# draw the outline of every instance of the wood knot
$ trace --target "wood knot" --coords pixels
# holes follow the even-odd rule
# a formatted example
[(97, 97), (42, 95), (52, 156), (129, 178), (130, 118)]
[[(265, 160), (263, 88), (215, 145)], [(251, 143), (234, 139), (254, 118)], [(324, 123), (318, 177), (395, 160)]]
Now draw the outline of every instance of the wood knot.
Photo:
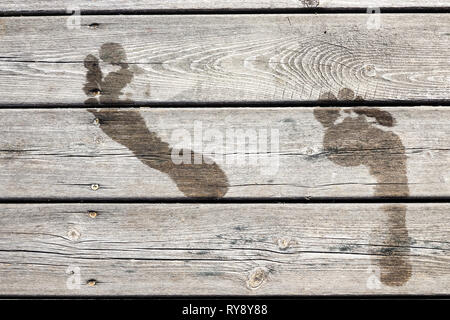
[(99, 136), (96, 136), (94, 139), (94, 143), (96, 144), (100, 144), (104, 143), (104, 141), (103, 137)]
[(278, 240), (278, 246), (280, 250), (285, 250), (290, 246), (291, 242), (291, 240), (286, 238), (282, 238)]
[(314, 7), (318, 7), (319, 5), (319, 0), (301, 0), (301, 1), (304, 6), (309, 8)]
[(262, 268), (257, 268), (251, 272), (248, 278), (247, 283), (247, 287), (253, 290), (255, 290), (259, 288), (268, 278), (268, 274), (266, 270)]
[(68, 232), (68, 236), (71, 241), (76, 241), (81, 237), (81, 233), (76, 229), (72, 227), (73, 228), (70, 228)]
[(364, 69), (365, 69), (366, 73), (369, 77), (372, 77), (376, 76), (376, 71), (374, 66), (372, 65), (366, 65)]

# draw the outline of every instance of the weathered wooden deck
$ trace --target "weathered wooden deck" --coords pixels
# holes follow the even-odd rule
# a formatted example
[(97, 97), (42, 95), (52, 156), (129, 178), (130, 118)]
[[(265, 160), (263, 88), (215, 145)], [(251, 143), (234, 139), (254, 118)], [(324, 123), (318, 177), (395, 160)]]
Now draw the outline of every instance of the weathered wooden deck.
[[(450, 18), (448, 1), (247, 0), (219, 1), (182, 0), (98, 1), (17, 0), (0, 4), (0, 295), (203, 295), (450, 294)], [(200, 158), (201, 163), (175, 164), (172, 156), (177, 148), (184, 148), (188, 160)], [(381, 8), (380, 28), (371, 27), (366, 7)], [(80, 10), (81, 16), (65, 14)]]

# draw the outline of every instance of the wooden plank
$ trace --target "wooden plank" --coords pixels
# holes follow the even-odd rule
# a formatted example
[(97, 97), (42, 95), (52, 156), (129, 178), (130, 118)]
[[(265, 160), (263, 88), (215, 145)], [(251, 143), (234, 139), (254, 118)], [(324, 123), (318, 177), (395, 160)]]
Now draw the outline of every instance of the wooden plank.
[(236, 1), (238, 0), (217, 0), (213, 1), (195, 0), (136, 0), (131, 3), (119, 0), (98, 0), (94, 1), (84, 0), (17, 0), (0, 4), (0, 11), (58, 11), (65, 10), (69, 8), (80, 8), (81, 11), (88, 10), (103, 10), (107, 11), (120, 10), (186, 10), (193, 9), (198, 10), (225, 9), (229, 10), (238, 9), (291, 9), (314, 8), (371, 8), (375, 7), (382, 8), (421, 8), (448, 7), (448, 2), (444, 0), (431, 0), (427, 1), (413, 0), (393, 1), (395, 0), (360, 0), (358, 1), (346, 0), (250, 0)]
[[(445, 107), (418, 107), (354, 108), (343, 108), (334, 124), (327, 122), (327, 116), (335, 117), (336, 108), (197, 108), (45, 109), (4, 109), (0, 111), (0, 194), (2, 199), (36, 198), (71, 199), (83, 198), (96, 199), (148, 199), (194, 197), (261, 198), (386, 197), (449, 197), (450, 129), (450, 110)], [(190, 149), (205, 158), (181, 158), (173, 149)]]
[(104, 104), (120, 102), (129, 103), (255, 101), (315, 101), (329, 97), (323, 93), (332, 92), (335, 96), (343, 88), (350, 88), (363, 99), (372, 101), (415, 100), (441, 101), (449, 98), (450, 19), (448, 14), (383, 14), (379, 30), (369, 29), (368, 16), (359, 14), (326, 14), (322, 15), (277, 14), (273, 15), (206, 15), (82, 16), (80, 28), (73, 29), (72, 18), (66, 16), (1, 18), (2, 31), (0, 51), (0, 104), (79, 104), (96, 100)]
[[(335, 294), (450, 294), (449, 204), (389, 204), (0, 204), (0, 292), (4, 295), (97, 295), (236, 294), (282, 294), (286, 295)], [(81, 286), (75, 286), (78, 274)], [(67, 270), (75, 270), (73, 274), (66, 274)]]

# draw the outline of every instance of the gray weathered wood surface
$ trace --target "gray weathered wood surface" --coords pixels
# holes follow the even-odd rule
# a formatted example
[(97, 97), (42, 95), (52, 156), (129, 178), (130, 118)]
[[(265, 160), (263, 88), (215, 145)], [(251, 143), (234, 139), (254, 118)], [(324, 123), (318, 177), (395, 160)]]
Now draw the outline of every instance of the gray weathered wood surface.
[(288, 9), (311, 8), (365, 8), (369, 7), (396, 8), (407, 8), (448, 7), (449, 3), (445, 0), (431, 0), (427, 1), (419, 0), (404, 0), (400, 1), (390, 0), (284, 0), (216, 0), (212, 1), (196, 0), (136, 0), (131, 2), (120, 0), (41, 0), (16, 0), (12, 1), (7, 1), (0, 4), (0, 11), (29, 11), (33, 12), (40, 11), (59, 11), (71, 8), (78, 7), (82, 10), (103, 10), (107, 11), (122, 10), (162, 10), (195, 9), (205, 10), (212, 9)]
[[(283, 294), (294, 295), (329, 294), (450, 294), (449, 227), (449, 204), (407, 204), (406, 222), (411, 245), (407, 256), (412, 267), (411, 278), (402, 286), (391, 286), (380, 283), (377, 260), (385, 251), (386, 226), (389, 222), (382, 204), (0, 204), (0, 294), (57, 295), (101, 295), (232, 294)], [(72, 275), (65, 272), (77, 269), (80, 273), (80, 285), (78, 289), (69, 290), (66, 285)], [(87, 285), (88, 280), (96, 280), (96, 286)], [(97, 211), (97, 216), (90, 215), (88, 211)]]
[[(429, 13), (363, 14), (339, 14), (339, 9), (362, 11), (369, 7), (449, 10), (449, 1), (335, 0), (247, 0), (239, 1), (161, 0), (113, 1), (98, 0), (19, 0), (0, 3), (0, 295), (205, 295), (450, 294), (450, 203), (401, 203), (399, 198), (444, 199), (450, 198), (450, 108), (431, 105), (448, 105), (450, 88), (450, 14)], [(250, 14), (256, 9), (263, 11), (305, 8), (329, 9), (326, 14)], [(200, 159), (201, 164), (175, 165), (170, 155), (175, 148), (184, 148), (188, 159)], [(352, 101), (362, 106), (334, 108), (316, 107), (317, 102)], [(184, 198), (208, 197), (208, 202), (173, 203)], [(229, 14), (183, 15), (184, 10), (220, 12)], [(391, 103), (391, 107), (364, 107), (365, 101)], [(119, 15), (119, 11), (140, 11), (143, 15)], [(293, 203), (301, 199), (326, 199), (312, 203)], [(213, 201), (222, 197), (246, 201)], [(221, 102), (236, 102), (225, 109)], [(360, 203), (362, 198), (378, 203)], [(345, 198), (341, 203), (324, 203)], [(162, 15), (165, 10), (179, 14)]]
[[(344, 167), (332, 162), (323, 144), (325, 131), (313, 113), (313, 108), (199, 108), (141, 108), (137, 109), (122, 109), (122, 116), (129, 125), (124, 130), (126, 138), (132, 141), (140, 141), (143, 137), (136, 133), (135, 114), (140, 115), (149, 130), (171, 146), (188, 148), (214, 159), (228, 179), (229, 187), (225, 197), (262, 198), (293, 197), (371, 197), (377, 194), (373, 191), (382, 185), (382, 181), (373, 176), (366, 165)], [(124, 145), (115, 141), (103, 131), (101, 125), (95, 123), (96, 116), (85, 108), (67, 109), (9, 109), (0, 111), (0, 195), (2, 199), (23, 198), (55, 198), (59, 199), (80, 198), (98, 199), (103, 198), (175, 198), (184, 196), (167, 174), (143, 163)], [(426, 197), (449, 197), (450, 129), (450, 110), (445, 107), (386, 107), (381, 110), (390, 112), (397, 124), (389, 128), (376, 125), (372, 118), (365, 119), (373, 126), (397, 135), (403, 144), (406, 157), (406, 170), (410, 195)], [(237, 136), (243, 136), (238, 130), (253, 130), (260, 138), (264, 129), (268, 132), (267, 153), (254, 149), (235, 137), (230, 144), (226, 139), (228, 130), (233, 130)], [(348, 157), (352, 159), (373, 149), (373, 155), (384, 160), (400, 153), (394, 146), (372, 145), (348, 150)], [(141, 158), (152, 157), (153, 146), (144, 142), (143, 149), (138, 152)], [(279, 148), (273, 148), (271, 134), (272, 130), (279, 130)], [(212, 129), (223, 135), (223, 140), (206, 137)], [(350, 131), (342, 140), (350, 142), (356, 138)], [(195, 129), (203, 134), (203, 139), (194, 141)], [(179, 136), (180, 130), (191, 141), (191, 145)], [(208, 153), (207, 146), (216, 148), (217, 154)], [(99, 189), (95, 191), (91, 189), (91, 184), (99, 184)], [(384, 195), (398, 196), (395, 189)], [(108, 112), (99, 119), (107, 122)], [(241, 163), (236, 154), (246, 156)], [(162, 159), (160, 154), (155, 156)]]
[[(82, 16), (80, 29), (68, 29), (69, 17), (60, 16), (40, 17), (0, 17), (0, 104), (81, 104), (88, 98), (83, 90), (86, 80), (86, 71), (83, 62), (88, 55), (98, 56), (100, 47), (106, 43), (119, 43), (127, 53), (129, 65), (127, 73), (135, 75), (116, 100), (145, 103), (166, 102), (182, 102), (315, 101), (325, 92), (336, 93), (343, 88), (349, 88), (366, 100), (384, 101), (401, 100), (434, 101), (447, 100), (450, 87), (450, 20), (448, 14), (383, 14), (380, 30), (368, 30), (368, 17), (363, 14), (341, 14), (307, 15), (277, 14), (273, 15), (226, 15)], [(99, 61), (104, 74), (115, 69)]]

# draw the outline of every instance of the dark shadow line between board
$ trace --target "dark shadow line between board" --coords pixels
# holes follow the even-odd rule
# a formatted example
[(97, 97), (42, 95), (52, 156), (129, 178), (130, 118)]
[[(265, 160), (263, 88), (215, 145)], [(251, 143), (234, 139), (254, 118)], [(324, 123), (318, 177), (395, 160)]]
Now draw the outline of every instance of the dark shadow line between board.
[[(367, 14), (367, 8), (335, 7), (337, 8), (317, 8), (305, 7), (303, 8), (243, 8), (235, 9), (231, 8), (211, 9), (124, 9), (98, 10), (81, 10), (80, 14), (88, 16), (99, 15), (227, 15), (250, 14), (307, 14)], [(422, 14), (445, 13), (450, 13), (450, 6), (436, 7), (419, 7), (379, 7), (382, 14)], [(46, 16), (65, 16), (73, 14), (64, 10), (41, 10), (12, 10), (0, 12), (0, 17)]]
[[(214, 108), (255, 108), (266, 107), (274, 108), (297, 107), (337, 107), (366, 106), (389, 107), (395, 107), (440, 106), (445, 107), (450, 106), (450, 100), (412, 100), (408, 101), (402, 100), (379, 100), (381, 101), (372, 100), (356, 101), (358, 100), (346, 101), (325, 101), (321, 100), (295, 101), (275, 101), (231, 101), (191, 102), (178, 101), (170, 102), (117, 102), (100, 105), (97, 107), (106, 108), (136, 108), (140, 107), (159, 108), (170, 108), (174, 107), (179, 108), (203, 108), (207, 107)], [(36, 109), (56, 109), (79, 108), (84, 108), (91, 107), (81, 103), (59, 103), (44, 104), (40, 103), (30, 104), (0, 104), (0, 109), (25, 109), (29, 108)]]
[(44, 197), (34, 198), (18, 198), (0, 198), (0, 204), (106, 204), (200, 204), (283, 204), (287, 203), (294, 204), (359, 204), (371, 203), (375, 204), (398, 203), (406, 204), (411, 203), (450, 203), (450, 197), (352, 197), (343, 197), (339, 198), (323, 197), (291, 197), (269, 198), (247, 198), (233, 197), (216, 199), (210, 198), (187, 198), (183, 197), (165, 198), (134, 198), (130, 197), (98, 198), (84, 198), (80, 197), (68, 198), (48, 198)]
[(205, 300), (215, 300), (219, 302), (224, 300), (228, 301), (239, 300), (266, 300), (276, 301), (291, 300), (295, 301), (300, 300), (361, 300), (420, 300), (424, 299), (439, 300), (448, 300), (450, 295), (440, 294), (435, 295), (413, 294), (385, 294), (363, 295), (354, 294), (330, 295), (242, 295), (220, 295), (215, 295), (88, 295), (82, 296), (76, 295), (72, 296), (68, 295), (0, 295), (0, 300), (5, 299), (23, 299), (28, 300), (32, 299), (43, 300), (83, 300), (96, 298), (92, 302), (100, 300), (176, 300), (180, 301)]

